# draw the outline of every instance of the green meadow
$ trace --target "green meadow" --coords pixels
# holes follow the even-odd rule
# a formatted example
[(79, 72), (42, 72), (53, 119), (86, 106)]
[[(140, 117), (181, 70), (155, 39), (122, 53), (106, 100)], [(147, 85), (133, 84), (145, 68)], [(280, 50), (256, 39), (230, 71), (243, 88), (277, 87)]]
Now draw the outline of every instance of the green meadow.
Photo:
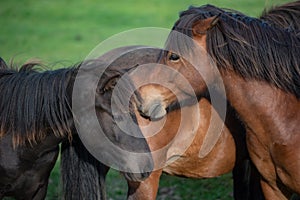
[[(263, 9), (270, 6), (287, 2), (286, 0), (193, 0), (104, 0), (16, 0), (0, 0), (0, 56), (7, 62), (12, 62), (19, 65), (30, 59), (38, 59), (52, 67), (56, 68), (72, 66), (85, 58), (94, 47), (106, 39), (116, 34), (132, 29), (146, 27), (154, 27), (171, 28), (177, 18), (179, 12), (186, 9), (191, 5), (199, 6), (207, 3), (227, 8), (238, 10), (252, 16), (259, 16)], [(161, 179), (158, 199), (178, 200), (183, 199), (202, 199), (206, 200), (217, 199), (223, 200), (232, 199), (232, 185), (231, 174), (227, 174), (223, 176), (205, 180), (189, 179), (174, 177), (163, 175)], [(111, 171), (108, 176), (107, 181), (107, 191), (111, 200), (118, 200), (125, 199), (126, 191), (126, 185), (124, 180), (120, 174), (115, 171)], [(47, 197), (48, 200), (61, 199), (61, 186), (58, 160), (56, 165), (51, 175)]]

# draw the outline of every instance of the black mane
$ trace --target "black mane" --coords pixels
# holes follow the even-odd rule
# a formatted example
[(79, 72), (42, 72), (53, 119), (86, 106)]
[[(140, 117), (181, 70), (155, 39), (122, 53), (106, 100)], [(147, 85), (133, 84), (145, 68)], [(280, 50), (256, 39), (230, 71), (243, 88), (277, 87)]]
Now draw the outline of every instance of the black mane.
[[(180, 18), (174, 25), (173, 30), (192, 37), (192, 27), (196, 21), (218, 16), (219, 20), (215, 26), (207, 31), (207, 51), (219, 69), (230, 70), (234, 70), (236, 73), (245, 78), (254, 79), (267, 82), (274, 85), (279, 88), (293, 94), (300, 99), (300, 38), (292, 31), (275, 26), (263, 20), (247, 16), (241, 13), (230, 10), (224, 10), (211, 5), (207, 5), (199, 7), (191, 7), (180, 14)], [(177, 37), (173, 37), (171, 33), (166, 45), (174, 46), (176, 50), (184, 54), (191, 50), (191, 44), (185, 44)]]
[(287, 3), (283, 5), (276, 6), (269, 9), (265, 9), (260, 17), (260, 19), (266, 20), (267, 21), (273, 25), (279, 26), (283, 28), (287, 28), (292, 31), (294, 30), (298, 34), (300, 30), (300, 22), (299, 18), (300, 14), (300, 1), (298, 0), (298, 1)]
[[(92, 59), (84, 61), (72, 67), (54, 70), (42, 71), (38, 70), (39, 63), (34, 62), (25, 64), (18, 70), (14, 69), (3, 64), (0, 68), (0, 89), (1, 93), (0, 98), (0, 138), (7, 134), (13, 134), (13, 143), (15, 146), (28, 143), (31, 144), (39, 142), (48, 134), (53, 134), (57, 137), (66, 137), (70, 139), (74, 133), (72, 107), (72, 102), (73, 86), (80, 67), (87, 71), (89, 77), (82, 77), (86, 79), (102, 74), (97, 85), (97, 92), (101, 92), (109, 80), (113, 78), (118, 77), (131, 69), (131, 66), (120, 67), (116, 63), (109, 65), (106, 60), (98, 59)], [(111, 108), (106, 105), (97, 105), (102, 110), (110, 110)], [(111, 101), (110, 97), (107, 96), (99, 98), (107, 102)], [(131, 109), (131, 116), (134, 113)], [(122, 92), (126, 93), (125, 88)]]
[(76, 68), (61, 69), (51, 71), (39, 72), (36, 68), (36, 64), (29, 63), (22, 66), (18, 71), (8, 68), (4, 68), (0, 69), (0, 89), (1, 93), (0, 98), (0, 137), (3, 137), (7, 133), (13, 134), (13, 145), (21, 145), (29, 142), (30, 144), (35, 143), (43, 139), (51, 131), (58, 137), (63, 137), (64, 136), (71, 137), (71, 115), (70, 96), (67, 90), (70, 81), (76, 70)]

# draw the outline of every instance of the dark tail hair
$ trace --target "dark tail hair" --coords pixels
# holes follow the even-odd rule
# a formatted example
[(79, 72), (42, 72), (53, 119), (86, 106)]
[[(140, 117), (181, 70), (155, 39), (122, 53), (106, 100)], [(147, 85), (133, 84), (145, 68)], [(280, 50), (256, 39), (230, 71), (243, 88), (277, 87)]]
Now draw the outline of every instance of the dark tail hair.
[[(241, 123), (240, 126), (236, 125), (237, 129), (232, 132), (232, 134), (236, 144), (236, 160), (235, 165), (232, 172), (233, 177), (233, 181), (234, 199), (237, 200), (265, 200), (263, 193), (260, 182), (261, 176), (251, 160), (247, 149), (246, 138), (246, 134), (244, 126)], [(238, 122), (238, 119), (234, 120)]]
[(92, 156), (86, 149), (82, 143), (78, 135), (74, 135), (72, 142), (66, 141), (62, 143), (61, 158), (61, 171), (63, 187), (63, 195), (65, 200), (106, 200), (105, 178), (109, 168), (101, 163)]
[(265, 200), (260, 183), (260, 175), (253, 163), (251, 162), (250, 158), (248, 158), (239, 163), (236, 163), (232, 173), (233, 174), (234, 186), (234, 199), (239, 200)]

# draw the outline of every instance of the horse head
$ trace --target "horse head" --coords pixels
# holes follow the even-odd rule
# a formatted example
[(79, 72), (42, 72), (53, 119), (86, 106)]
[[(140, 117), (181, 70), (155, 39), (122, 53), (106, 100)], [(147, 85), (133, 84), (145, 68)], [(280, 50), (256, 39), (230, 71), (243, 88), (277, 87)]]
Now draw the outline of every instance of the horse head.
[[(79, 87), (73, 94), (73, 110), (89, 110), (85, 117), (82, 111), (77, 113), (75, 121), (77, 125), (80, 124), (78, 133), (82, 141), (88, 150), (101, 162), (122, 172), (128, 180), (139, 181), (147, 177), (153, 169), (153, 161), (149, 147), (138, 125), (134, 110), (139, 99), (134, 87), (127, 75), (129, 71), (134, 69), (138, 64), (142, 64), (148, 60), (154, 61), (152, 52), (141, 52), (140, 54), (144, 59), (130, 56), (132, 51), (142, 47), (125, 47), (113, 50), (94, 60), (90, 60), (83, 63), (78, 71), (74, 85), (74, 88)], [(93, 120), (90, 116), (97, 116), (97, 120)], [(80, 99), (85, 102), (84, 106), (80, 103)]]

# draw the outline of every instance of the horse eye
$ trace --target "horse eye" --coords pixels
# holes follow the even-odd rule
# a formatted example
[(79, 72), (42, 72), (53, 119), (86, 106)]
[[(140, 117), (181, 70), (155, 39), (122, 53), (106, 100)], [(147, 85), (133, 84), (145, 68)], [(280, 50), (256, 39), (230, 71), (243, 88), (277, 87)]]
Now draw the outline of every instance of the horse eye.
[(108, 91), (113, 90), (115, 86), (116, 85), (119, 78), (120, 77), (115, 77), (111, 79), (110, 79), (100, 91), (101, 94), (103, 94)]
[(169, 55), (169, 60), (173, 62), (175, 62), (179, 61), (180, 58), (179, 55), (175, 54), (176, 53), (171, 53), (170, 57)]

